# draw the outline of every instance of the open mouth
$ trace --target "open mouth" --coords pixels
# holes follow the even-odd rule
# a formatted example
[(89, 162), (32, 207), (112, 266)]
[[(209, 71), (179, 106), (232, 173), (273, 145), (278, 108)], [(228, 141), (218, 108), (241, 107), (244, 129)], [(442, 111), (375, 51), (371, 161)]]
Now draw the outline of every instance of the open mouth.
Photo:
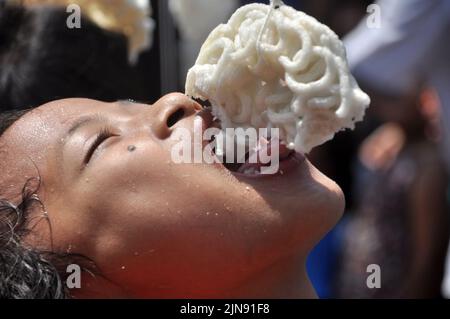
[[(222, 156), (217, 155), (216, 148), (212, 148), (212, 154), (215, 158), (217, 163), (224, 168), (231, 172), (233, 175), (251, 177), (258, 177), (276, 175), (282, 175), (300, 163), (304, 160), (304, 156), (290, 149), (282, 142), (273, 143), (272, 141), (259, 137), (258, 147), (254, 148), (246, 147), (245, 158), (239, 158), (235, 155), (227, 158), (226, 153)], [(209, 128), (221, 128), (220, 121), (212, 115), (210, 107), (205, 107), (196, 115), (201, 117), (203, 121), (203, 131)], [(216, 136), (212, 136), (210, 140), (204, 142), (207, 144), (214, 144)], [(235, 142), (235, 149), (232, 153), (237, 154)]]

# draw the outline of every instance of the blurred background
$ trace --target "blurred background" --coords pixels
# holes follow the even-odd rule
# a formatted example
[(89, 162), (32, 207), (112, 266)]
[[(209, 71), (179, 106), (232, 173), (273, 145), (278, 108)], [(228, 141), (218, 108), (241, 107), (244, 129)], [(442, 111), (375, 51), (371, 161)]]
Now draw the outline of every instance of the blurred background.
[[(450, 262), (448, 277), (445, 270), (450, 224), (448, 206), (450, 196), (447, 172), (450, 167), (450, 46), (446, 37), (450, 28), (450, 0), (382, 0), (377, 2), (360, 0), (285, 0), (284, 3), (306, 12), (329, 26), (344, 39), (351, 69), (361, 86), (371, 97), (372, 103), (364, 121), (353, 131), (341, 132), (331, 141), (315, 149), (308, 157), (319, 169), (337, 182), (345, 192), (347, 204), (344, 218), (315, 248), (308, 258), (308, 272), (320, 298), (435, 298), (450, 297)], [(184, 81), (187, 70), (194, 63), (200, 47), (211, 30), (220, 22), (225, 22), (237, 7), (255, 1), (223, 0), (32, 0), (16, 1), (0, 0), (0, 111), (37, 106), (48, 101), (68, 97), (86, 97), (108, 101), (127, 99), (152, 103), (165, 93), (184, 90)], [(71, 2), (81, 7), (81, 28), (67, 28), (67, 18), (76, 11), (67, 10)], [(380, 267), (381, 288), (370, 288), (367, 284), (370, 264)]]

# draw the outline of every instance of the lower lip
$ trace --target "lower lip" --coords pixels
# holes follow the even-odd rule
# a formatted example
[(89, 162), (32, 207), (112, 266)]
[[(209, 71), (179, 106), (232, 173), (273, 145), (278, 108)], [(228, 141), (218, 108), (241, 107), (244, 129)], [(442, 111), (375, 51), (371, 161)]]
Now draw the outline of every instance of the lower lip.
[[(305, 156), (301, 153), (293, 152), (287, 157), (279, 160), (279, 168), (277, 172), (273, 174), (245, 174), (232, 171), (229, 170), (219, 163), (214, 163), (214, 165), (220, 166), (224, 169), (228, 171), (233, 175), (238, 177), (255, 178), (268, 178), (288, 174), (293, 170), (299, 167), (305, 160)], [(210, 112), (206, 112), (203, 114), (198, 114), (202, 120), (202, 132), (207, 129), (210, 125), (212, 121), (212, 116)], [(210, 142), (208, 141), (203, 141), (203, 148)]]
[(231, 174), (238, 177), (253, 178), (270, 178), (276, 176), (281, 176), (290, 174), (294, 170), (298, 168), (305, 160), (305, 156), (299, 153), (294, 152), (287, 157), (287, 158), (280, 160), (279, 164), (279, 168), (277, 172), (273, 174), (245, 174), (237, 172), (230, 171)]

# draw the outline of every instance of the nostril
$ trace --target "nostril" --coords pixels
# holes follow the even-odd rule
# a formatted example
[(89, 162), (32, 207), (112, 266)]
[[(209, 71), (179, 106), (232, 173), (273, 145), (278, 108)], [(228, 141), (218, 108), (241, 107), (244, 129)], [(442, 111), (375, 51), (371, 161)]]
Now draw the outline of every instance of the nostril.
[(176, 123), (184, 117), (185, 113), (185, 112), (184, 108), (179, 108), (168, 117), (167, 121), (167, 125), (169, 128), (176, 124)]

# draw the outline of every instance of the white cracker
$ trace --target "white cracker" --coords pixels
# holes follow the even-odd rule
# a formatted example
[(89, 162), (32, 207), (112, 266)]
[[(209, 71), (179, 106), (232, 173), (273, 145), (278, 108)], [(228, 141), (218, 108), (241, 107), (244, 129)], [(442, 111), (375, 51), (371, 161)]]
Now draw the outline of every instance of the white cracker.
[(275, 9), (271, 6), (262, 4), (252, 4), (241, 7), (232, 15), (227, 24), (221, 24), (213, 30), (201, 48), (197, 61), (188, 73), (186, 83), (186, 94), (198, 98), (210, 101), (213, 107), (213, 113), (221, 120), (223, 128), (274, 127), (279, 128), (281, 137), (288, 147), (302, 153), (307, 153), (314, 147), (332, 139), (335, 133), (346, 128), (354, 129), (354, 122), (362, 120), (370, 99), (359, 87), (348, 68), (344, 46), (333, 31), (313, 18), (284, 4), (279, 9)]

